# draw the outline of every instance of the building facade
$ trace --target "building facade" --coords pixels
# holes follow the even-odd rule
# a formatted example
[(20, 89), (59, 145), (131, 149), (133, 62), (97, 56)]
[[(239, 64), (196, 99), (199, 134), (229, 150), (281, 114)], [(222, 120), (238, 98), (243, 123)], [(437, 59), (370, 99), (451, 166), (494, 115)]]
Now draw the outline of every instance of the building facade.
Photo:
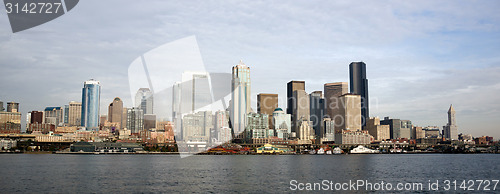
[(135, 107), (131, 107), (133, 108), (127, 108), (127, 121), (126, 128), (132, 132), (130, 133), (137, 133), (141, 132), (144, 128), (144, 114), (142, 109)]
[(148, 88), (139, 88), (137, 92), (135, 98), (135, 107), (137, 107), (143, 110), (144, 114), (153, 114), (153, 107), (154, 99), (153, 92)]
[(82, 97), (81, 120), (81, 126), (85, 127), (87, 131), (88, 130), (98, 130), (100, 122), (99, 123), (100, 109), (100, 97), (101, 89), (100, 82), (92, 79), (91, 80), (84, 82), (84, 86), (82, 90)]
[[(112, 123), (116, 123), (120, 125), (121, 125), (122, 120), (123, 102), (119, 97), (115, 97), (113, 101), (114, 102), (111, 102), (108, 108), (108, 121)], [(121, 126), (120, 127), (121, 129)]]
[(250, 68), (241, 61), (237, 65), (232, 68), (232, 83), (231, 87), (232, 95), (231, 93), (230, 116), (230, 120), (234, 135), (236, 136), (244, 131), (245, 127), (247, 114), (251, 112), (251, 87), (250, 72)]
[(366, 121), (369, 117), (369, 105), (368, 84), (368, 80), (366, 76), (366, 64), (363, 62), (353, 62), (349, 65), (350, 83), (350, 91), (351, 93), (360, 95), (361, 99), (361, 112), (363, 120), (362, 121), (363, 126), (367, 125), (366, 124)]
[(455, 111), (452, 105), (450, 105), (450, 107), (448, 111), (448, 124), (443, 127), (444, 131), (444, 137), (451, 140), (458, 140), (458, 128), (456, 124), (455, 113)]

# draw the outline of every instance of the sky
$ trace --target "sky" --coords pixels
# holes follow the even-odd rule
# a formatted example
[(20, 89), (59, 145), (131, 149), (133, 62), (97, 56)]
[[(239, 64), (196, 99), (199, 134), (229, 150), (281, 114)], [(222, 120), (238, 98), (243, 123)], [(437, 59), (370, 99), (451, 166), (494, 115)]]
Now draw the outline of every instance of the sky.
[(6, 13), (0, 10), (0, 101), (6, 102), (11, 101), (19, 102), (23, 118), (28, 111), (41, 110), (49, 106), (62, 106), (71, 101), (80, 101), (83, 82), (92, 78), (101, 81), (101, 114), (107, 114), (107, 107), (115, 97), (121, 97), (126, 107), (132, 105), (128, 77), (128, 67), (137, 57), (159, 46), (190, 36), (195, 36), (206, 71), (230, 73), (232, 67), (241, 60), (251, 68), (252, 99), (259, 93), (277, 93), (280, 97), (280, 107), (285, 108), (286, 83), (292, 80), (302, 80), (306, 82), (306, 92), (323, 90), (323, 83), (349, 81), (348, 64), (354, 61), (364, 61), (367, 65), (367, 77), (369, 82), (370, 116), (399, 118), (410, 120), (417, 126), (444, 126), (447, 122), (447, 112), (451, 103), (455, 109), (459, 133), (471, 134), (477, 136), (487, 135), (500, 138), (500, 129), (495, 122), (500, 112), (500, 14), (496, 14), (500, 7), (499, 1), (296, 1), (152, 1), (84, 0), (63, 16), (42, 25), (20, 32), (12, 33)]

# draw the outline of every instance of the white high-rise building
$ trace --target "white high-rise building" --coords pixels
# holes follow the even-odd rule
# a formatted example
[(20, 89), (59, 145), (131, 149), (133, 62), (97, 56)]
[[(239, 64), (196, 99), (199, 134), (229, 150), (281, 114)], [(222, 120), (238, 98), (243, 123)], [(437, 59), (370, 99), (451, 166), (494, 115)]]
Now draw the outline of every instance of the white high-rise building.
[(232, 68), (232, 83), (231, 87), (232, 93), (230, 114), (230, 118), (234, 135), (236, 136), (241, 133), (245, 130), (246, 118), (247, 113), (251, 112), (250, 104), (251, 106), (251, 89), (250, 72), (250, 68), (241, 61), (237, 65)]
[(137, 92), (135, 98), (135, 107), (142, 109), (144, 114), (153, 114), (153, 107), (154, 103), (153, 92), (148, 88), (140, 88)]
[(458, 140), (458, 128), (456, 124), (455, 115), (455, 111), (452, 105), (450, 105), (450, 107), (448, 111), (448, 121), (447, 125), (443, 127), (444, 129), (444, 137), (448, 139), (454, 140)]

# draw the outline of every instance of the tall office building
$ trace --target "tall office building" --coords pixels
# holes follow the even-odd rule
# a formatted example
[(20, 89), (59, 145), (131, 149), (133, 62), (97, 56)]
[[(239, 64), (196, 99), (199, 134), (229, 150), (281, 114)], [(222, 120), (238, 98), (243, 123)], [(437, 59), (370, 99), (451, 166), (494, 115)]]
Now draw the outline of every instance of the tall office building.
[(126, 125), (127, 129), (131, 131), (131, 133), (138, 133), (144, 129), (144, 116), (143, 109), (142, 109), (135, 107), (131, 107), (133, 108), (127, 108), (127, 120)]
[(30, 122), (28, 122), (32, 124), (39, 123), (43, 123), (43, 112), (39, 111), (31, 111), (30, 114)]
[(100, 122), (99, 123), (100, 109), (100, 97), (101, 89), (100, 82), (92, 79), (84, 82), (84, 86), (82, 90), (82, 97), (81, 120), (81, 126), (85, 127), (87, 131), (88, 130), (98, 130)]
[(388, 125), (380, 125), (380, 121), (379, 117), (370, 117), (367, 122), (366, 128), (367, 128), (369, 134), (372, 135), (375, 141), (380, 141), (390, 139), (390, 126)]
[(448, 111), (448, 121), (447, 125), (443, 127), (444, 131), (444, 137), (448, 139), (454, 140), (458, 140), (458, 128), (456, 124), (455, 115), (455, 111), (452, 105), (450, 105), (450, 107)]
[(61, 126), (63, 123), (63, 109), (60, 108), (62, 107), (46, 107), (44, 111), (44, 119), (45, 123), (52, 124), (56, 126)]
[[(292, 98), (294, 99), (294, 103), (292, 104), (293, 108), (293, 114), (291, 115), (292, 123), (292, 132), (295, 132), (297, 136), (299, 132), (299, 126), (303, 121), (309, 122), (310, 120), (310, 102), (309, 95), (303, 90), (295, 90), (293, 93)], [(308, 127), (310, 126), (312, 125), (308, 125)]]
[[(112, 103), (111, 102), (108, 108), (108, 121), (112, 123), (117, 123), (121, 125), (123, 112), (123, 102), (119, 97), (115, 97)], [(125, 126), (120, 126), (120, 128), (124, 127)]]
[(230, 120), (234, 135), (237, 136), (245, 130), (246, 120), (247, 113), (251, 113), (251, 87), (250, 72), (250, 68), (241, 61), (237, 65), (232, 68), (232, 83), (231, 88), (232, 92), (231, 96), (230, 113)]
[(63, 111), (64, 117), (63, 115), (64, 119), (63, 118), (64, 122), (65, 125), (69, 123), (69, 105), (64, 105), (64, 109)]
[(140, 88), (137, 92), (135, 98), (135, 106), (142, 109), (144, 112), (144, 114), (153, 114), (153, 102), (154, 104), (153, 92), (148, 88)]
[(297, 90), (304, 90), (305, 92), (305, 81), (291, 81), (287, 83), (287, 108), (286, 113), (289, 114), (293, 114), (293, 110), (295, 109), (294, 105), (296, 104), (295, 101), (296, 101), (293, 97), (293, 92)]
[(393, 119), (389, 117), (385, 117), (383, 121), (382, 119), (380, 122), (381, 125), (389, 125), (390, 129), (390, 139), (397, 139), (401, 138), (401, 120), (399, 119)]
[(348, 93), (348, 83), (346, 82), (337, 82), (333, 83), (328, 83), (324, 84), (325, 109), (326, 115), (334, 120), (334, 116), (340, 114), (338, 111), (340, 106), (344, 106), (340, 102), (340, 96), (344, 95), (344, 94)]
[(2, 101), (0, 101), (0, 112), (4, 111), (4, 105)]
[(8, 102), (7, 105), (7, 112), (19, 112), (19, 103), (13, 102)]
[(325, 98), (324, 100), (322, 91), (314, 91), (309, 95), (310, 99), (310, 120), (312, 123), (312, 127), (318, 139), (323, 138), (325, 133), (322, 130), (322, 124), (323, 124), (322, 120), (325, 114)]
[(334, 115), (333, 119), (335, 123), (335, 132), (340, 134), (343, 130), (356, 131), (360, 131), (362, 128), (362, 119), (360, 103), (360, 95), (348, 94), (341, 95), (339, 99), (343, 106), (340, 106), (338, 110), (339, 114), (338, 115)]
[(72, 100), (69, 104), (68, 117), (68, 125), (71, 126), (81, 126), (81, 119), (82, 107), (82, 103), (73, 101)]
[(272, 117), (275, 109), (278, 108), (278, 94), (267, 94), (261, 93), (257, 95), (257, 112), (259, 113), (268, 114), (269, 116), (269, 124), (270, 128), (274, 128)]
[(350, 79), (350, 91), (351, 93), (360, 95), (361, 99), (361, 112), (363, 120), (362, 119), (363, 126), (366, 126), (366, 122), (369, 117), (369, 104), (368, 85), (368, 81), (366, 77), (366, 64), (363, 62), (353, 62), (349, 65)]

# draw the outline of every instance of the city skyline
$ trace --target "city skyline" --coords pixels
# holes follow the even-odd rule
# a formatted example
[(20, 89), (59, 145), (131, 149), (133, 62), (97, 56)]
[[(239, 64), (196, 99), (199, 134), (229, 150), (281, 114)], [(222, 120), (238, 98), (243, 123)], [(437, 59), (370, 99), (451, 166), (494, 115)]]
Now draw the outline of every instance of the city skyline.
[[(134, 57), (162, 43), (169, 42), (192, 34), (196, 35), (208, 71), (225, 71), (241, 58), (252, 67), (252, 99), (259, 93), (275, 93), (280, 96), (279, 107), (287, 109), (281, 97), (286, 96), (286, 83), (291, 80), (306, 80), (306, 93), (322, 89), (324, 83), (349, 81), (347, 64), (353, 61), (363, 61), (367, 63), (367, 76), (370, 81), (370, 99), (377, 103), (370, 103), (370, 116), (391, 117), (411, 120), (419, 126), (435, 125), (442, 126), (446, 123), (446, 110), (450, 104), (454, 104), (459, 132), (499, 137), (500, 133), (492, 122), (500, 109), (495, 100), (499, 90), (498, 75), (500, 71), (496, 54), (498, 42), (498, 16), (487, 13), (498, 8), (496, 2), (479, 4), (464, 2), (425, 2), (420, 4), (399, 2), (387, 7), (369, 3), (339, 4), (324, 5), (325, 9), (312, 5), (276, 4), (272, 6), (261, 6), (258, 2), (240, 6), (229, 3), (221, 7), (222, 12), (236, 9), (242, 11), (230, 14), (228, 18), (239, 18), (240, 24), (233, 27), (233, 32), (253, 33), (256, 37), (251, 38), (225, 34), (216, 29), (232, 23), (230, 19), (220, 19), (220, 14), (206, 11), (218, 5), (206, 3), (200, 11), (207, 13), (206, 18), (219, 18), (212, 28), (202, 24), (207, 21), (196, 16), (196, 8), (190, 9), (188, 5), (166, 4), (174, 13), (160, 13), (156, 10), (136, 10), (137, 14), (146, 16), (157, 15), (162, 19), (139, 24), (142, 30), (155, 31), (151, 36), (144, 37), (142, 33), (128, 28), (129, 23), (115, 23), (125, 29), (123, 34), (113, 37), (106, 33), (95, 35), (76, 26), (92, 25), (94, 29), (113, 32), (113, 28), (102, 25), (112, 20), (97, 22), (99, 14), (85, 21), (80, 20), (90, 8), (103, 12), (99, 6), (95, 6), (92, 1), (86, 1), (59, 20), (13, 35), (8, 28), (0, 28), (1, 42), (0, 63), (3, 68), (0, 78), (3, 83), (14, 83), (1, 86), (0, 101), (18, 101), (23, 115), (32, 110), (42, 110), (46, 107), (66, 105), (69, 101), (79, 101), (81, 83), (90, 78), (100, 80), (105, 87), (101, 97), (102, 102), (109, 103), (116, 97), (122, 98), (125, 106), (131, 107), (126, 76), (126, 67)], [(365, 16), (355, 16), (345, 13), (343, 8), (354, 6), (365, 12)], [(190, 21), (189, 26), (200, 27), (200, 31), (184, 25), (171, 33), (169, 27), (182, 21)], [(381, 21), (392, 21), (392, 26), (367, 17), (376, 12)], [(257, 25), (266, 15), (277, 19)], [(40, 44), (40, 40), (52, 40), (54, 47)], [(170, 18), (177, 10), (185, 10), (181, 17)], [(6, 18), (1, 16), (0, 25), (8, 25)], [(65, 36), (74, 33), (74, 28), (83, 32), (74, 36)], [(125, 12), (134, 8), (125, 6), (119, 9)], [(100, 106), (100, 113), (107, 112), (107, 107)], [(320, 27), (319, 23), (328, 23), (332, 25)], [(251, 105), (255, 111), (256, 104), (253, 99)], [(273, 9), (279, 9), (274, 15), (270, 15)], [(325, 10), (334, 10), (339, 13), (330, 13)], [(469, 10), (462, 10), (465, 3)], [(275, 30), (265, 26), (277, 26)], [(290, 30), (280, 33), (283, 28)], [(314, 14), (307, 10), (317, 10)], [(85, 44), (76, 40), (85, 40)], [(293, 14), (286, 10), (294, 10)], [(343, 28), (342, 22), (347, 22)]]

